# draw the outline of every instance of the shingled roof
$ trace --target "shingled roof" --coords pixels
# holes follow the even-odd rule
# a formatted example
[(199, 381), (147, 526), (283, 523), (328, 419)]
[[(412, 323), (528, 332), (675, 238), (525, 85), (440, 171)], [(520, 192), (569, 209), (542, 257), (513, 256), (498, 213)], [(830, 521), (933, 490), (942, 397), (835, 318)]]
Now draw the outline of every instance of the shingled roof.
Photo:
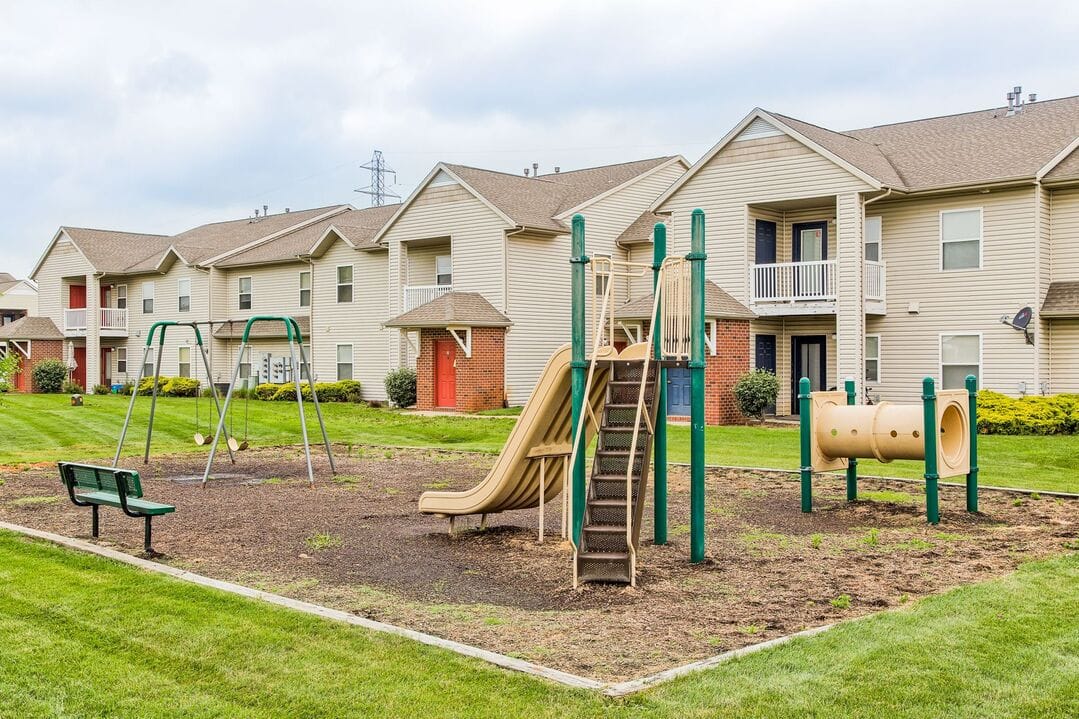
[[(754, 319), (758, 316), (744, 305), (722, 289), (709, 279), (705, 284), (705, 317), (711, 319), (740, 319), (749, 320)], [(626, 303), (615, 310), (615, 318), (631, 320), (646, 320), (651, 318), (655, 296), (651, 293)]]
[(64, 335), (49, 318), (37, 316), (26, 316), (6, 325), (0, 326), (0, 340), (64, 340)]
[(1079, 317), (1079, 282), (1051, 282), (1041, 309), (1041, 316), (1050, 318), (1055, 317), (1061, 318)]
[(481, 294), (472, 292), (448, 292), (440, 297), (395, 317), (384, 323), (385, 327), (410, 328), (442, 328), (455, 325), (474, 327), (509, 327), (513, 323), (485, 299)]
[[(274, 321), (263, 321), (254, 323), (248, 338), (254, 340), (265, 339), (280, 339), (288, 337), (284, 322)], [(225, 322), (214, 330), (213, 337), (220, 339), (242, 339), (247, 320), (231, 320)], [(302, 337), (310, 337), (310, 317), (305, 315), (294, 316), (299, 327)]]
[(172, 242), (168, 236), (155, 234), (137, 233), (65, 226), (61, 228), (88, 260), (96, 271), (106, 273), (123, 273), (129, 268), (144, 262), (151, 258), (159, 258)]
[(616, 240), (616, 244), (623, 245), (649, 243), (653, 241), (655, 224), (665, 222), (665, 218), (647, 210), (622, 232)]

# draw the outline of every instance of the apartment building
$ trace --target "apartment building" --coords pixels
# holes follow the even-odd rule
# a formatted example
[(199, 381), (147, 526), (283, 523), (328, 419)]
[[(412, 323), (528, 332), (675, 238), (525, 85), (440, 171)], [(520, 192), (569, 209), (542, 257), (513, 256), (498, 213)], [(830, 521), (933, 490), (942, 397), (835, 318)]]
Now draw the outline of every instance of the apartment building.
[(30, 280), (18, 279), (7, 272), (0, 272), (0, 327), (10, 324), (23, 317), (37, 314), (37, 288)]

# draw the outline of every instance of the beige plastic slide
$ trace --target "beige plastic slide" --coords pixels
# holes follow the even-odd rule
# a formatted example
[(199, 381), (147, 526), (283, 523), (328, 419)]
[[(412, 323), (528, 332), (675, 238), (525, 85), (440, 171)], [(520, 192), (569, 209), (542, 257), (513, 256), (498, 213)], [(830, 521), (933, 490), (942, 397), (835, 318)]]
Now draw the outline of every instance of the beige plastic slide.
[[(444, 516), (487, 514), (539, 506), (539, 455), (566, 455), (570, 454), (571, 422), (571, 346), (566, 344), (553, 353), (547, 362), (533, 391), (494, 466), (484, 480), (471, 489), (459, 492), (429, 491), (422, 494), (419, 500), (419, 512)], [(544, 503), (553, 499), (561, 492), (564, 479), (564, 462), (558, 457), (546, 465)], [(597, 418), (602, 408), (606, 392), (608, 369), (602, 364), (598, 364), (592, 386), (590, 401)], [(600, 347), (600, 358), (614, 359), (618, 354), (612, 347)], [(592, 423), (585, 421), (585, 443), (590, 442), (595, 433)]]

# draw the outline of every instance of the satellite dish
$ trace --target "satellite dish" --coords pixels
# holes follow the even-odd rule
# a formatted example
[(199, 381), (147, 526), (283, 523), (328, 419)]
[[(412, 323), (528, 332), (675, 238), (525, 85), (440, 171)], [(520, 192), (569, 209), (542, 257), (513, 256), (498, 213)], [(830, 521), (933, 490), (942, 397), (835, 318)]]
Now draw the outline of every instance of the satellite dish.
[(1024, 332), (1027, 343), (1033, 345), (1034, 343), (1033, 337), (1028, 328), (1033, 316), (1033, 312), (1031, 307), (1027, 306), (1020, 309), (1011, 319), (1006, 315), (1001, 317), (1001, 322), (1009, 326), (1018, 331)]

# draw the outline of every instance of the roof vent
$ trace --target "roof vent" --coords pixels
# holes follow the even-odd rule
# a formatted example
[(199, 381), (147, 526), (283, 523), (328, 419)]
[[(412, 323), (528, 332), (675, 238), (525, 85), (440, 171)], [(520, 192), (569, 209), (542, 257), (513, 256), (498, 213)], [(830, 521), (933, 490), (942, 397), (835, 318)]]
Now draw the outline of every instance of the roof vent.
[(555, 166), (554, 168), (554, 172), (555, 174), (559, 174), (560, 172), (560, 166)]
[(290, 208), (285, 206), (284, 211), (286, 214), (290, 213)]
[(1028, 103), (1035, 103), (1037, 100), (1037, 94), (1035, 93), (1029, 93), (1028, 96)]
[(539, 174), (538, 171), (539, 164), (535, 162), (532, 163), (533, 176), (537, 178)]
[(267, 216), (268, 216), (268, 205), (263, 204), (263, 213), (264, 217)]
[(255, 219), (258, 219), (260, 215), (260, 211), (257, 207), (254, 211), (254, 215)]
[(530, 173), (530, 169), (528, 168), (524, 168), (523, 173), (525, 177), (529, 177)]
[[(1022, 86), (1017, 85), (1013, 87), (1012, 91), (1007, 93), (1008, 105), (1008, 109), (1007, 116), (1012, 116), (1021, 112), (1024, 104), (1022, 96)], [(1031, 101), (1036, 98), (1036, 94), (1031, 94)]]

